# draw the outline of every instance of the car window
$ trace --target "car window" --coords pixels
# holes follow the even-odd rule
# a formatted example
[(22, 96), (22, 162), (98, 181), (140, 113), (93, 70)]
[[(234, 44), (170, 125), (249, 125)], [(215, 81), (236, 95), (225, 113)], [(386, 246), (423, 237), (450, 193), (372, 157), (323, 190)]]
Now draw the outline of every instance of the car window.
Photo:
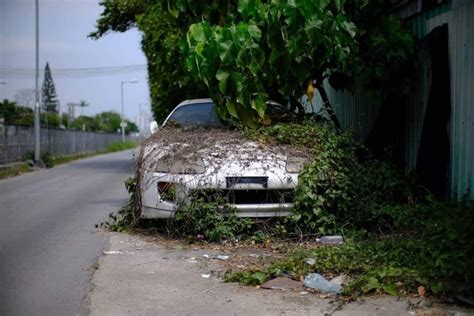
[(184, 105), (175, 110), (172, 114), (164, 124), (168, 126), (175, 125), (181, 127), (201, 126), (210, 127), (221, 127), (222, 123), (217, 116), (214, 111), (214, 106), (212, 102), (205, 103), (200, 103), (190, 104)]

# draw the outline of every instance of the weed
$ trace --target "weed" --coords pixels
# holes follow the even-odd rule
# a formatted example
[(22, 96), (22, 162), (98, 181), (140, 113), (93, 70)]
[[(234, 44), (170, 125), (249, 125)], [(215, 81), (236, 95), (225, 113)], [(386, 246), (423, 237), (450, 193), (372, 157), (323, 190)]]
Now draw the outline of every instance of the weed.
[(116, 141), (118, 142), (113, 142), (108, 145), (107, 148), (107, 152), (116, 152), (134, 148), (138, 146), (139, 145), (137, 142), (133, 141), (127, 141), (123, 142), (121, 141)]

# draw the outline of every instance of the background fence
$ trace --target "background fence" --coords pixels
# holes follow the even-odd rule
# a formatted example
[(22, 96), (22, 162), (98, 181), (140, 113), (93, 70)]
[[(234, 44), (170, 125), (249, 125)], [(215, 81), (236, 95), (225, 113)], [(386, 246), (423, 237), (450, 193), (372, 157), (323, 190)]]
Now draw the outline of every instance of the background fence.
[[(85, 132), (79, 131), (41, 128), (41, 153), (48, 152), (53, 155), (64, 155), (89, 152), (96, 152), (107, 148), (110, 143), (121, 140), (121, 134), (109, 134), (93, 132)], [(16, 162), (23, 160), (29, 151), (34, 151), (34, 127), (11, 126), (0, 124), (0, 164)]]

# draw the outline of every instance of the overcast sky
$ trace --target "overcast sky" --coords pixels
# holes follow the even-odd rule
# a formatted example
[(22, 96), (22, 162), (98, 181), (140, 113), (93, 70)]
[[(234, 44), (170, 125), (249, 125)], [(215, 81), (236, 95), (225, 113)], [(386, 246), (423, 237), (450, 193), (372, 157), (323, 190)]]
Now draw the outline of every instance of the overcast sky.
[[(58, 97), (62, 105), (81, 100), (87, 101), (90, 105), (85, 111), (86, 115), (111, 110), (120, 111), (120, 91), (121, 81), (137, 79), (138, 83), (124, 85), (124, 103), (126, 116), (133, 119), (138, 112), (139, 104), (145, 104), (149, 111), (149, 98), (146, 69), (146, 60), (140, 48), (140, 34), (136, 29), (123, 33), (112, 33), (99, 40), (92, 40), (86, 37), (94, 29), (96, 21), (102, 10), (98, 4), (99, 0), (40, 0), (40, 69), (44, 69), (45, 64), (49, 61)], [(7, 84), (0, 84), (0, 99), (13, 99), (19, 89), (35, 88), (34, 70), (35, 64), (35, 14), (34, 0), (0, 0), (0, 81)], [(113, 71), (92, 69), (98, 67), (113, 67)], [(131, 69), (121, 68), (125, 66), (138, 66)], [(40, 74), (40, 86), (44, 75)], [(12, 68), (16, 69), (13, 71), (4, 71)]]

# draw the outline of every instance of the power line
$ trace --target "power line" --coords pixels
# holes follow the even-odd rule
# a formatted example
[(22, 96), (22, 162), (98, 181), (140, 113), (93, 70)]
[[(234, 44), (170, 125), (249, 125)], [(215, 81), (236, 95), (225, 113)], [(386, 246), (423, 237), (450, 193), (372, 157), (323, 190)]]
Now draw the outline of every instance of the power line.
[[(94, 67), (76, 68), (60, 68), (52, 69), (52, 72), (55, 77), (82, 77), (114, 75), (124, 73), (135, 72), (139, 72), (146, 71), (147, 67), (146, 65), (126, 65), (124, 66)], [(0, 67), (0, 75), (8, 77), (24, 77), (34, 75), (35, 69), (30, 68), (14, 67)], [(45, 73), (42, 70), (41, 73)]]

